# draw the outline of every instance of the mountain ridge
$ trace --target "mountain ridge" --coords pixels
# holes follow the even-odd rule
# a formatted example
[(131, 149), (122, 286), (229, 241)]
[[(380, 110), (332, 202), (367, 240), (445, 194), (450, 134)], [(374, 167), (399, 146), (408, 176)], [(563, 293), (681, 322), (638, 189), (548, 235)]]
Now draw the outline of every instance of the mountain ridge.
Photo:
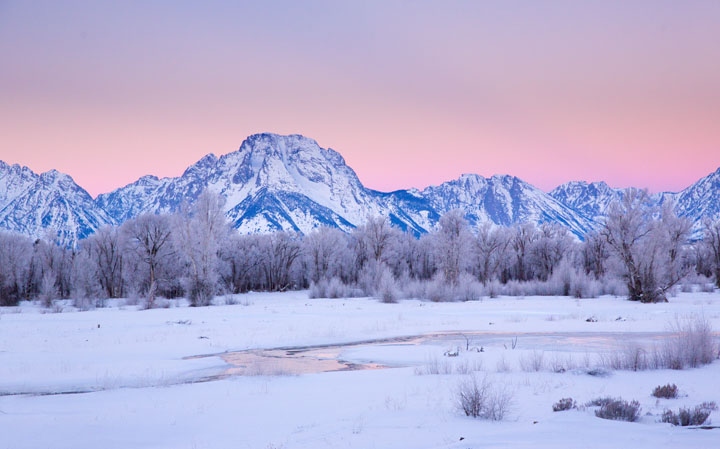
[[(488, 223), (507, 226), (519, 223), (558, 223), (580, 238), (600, 225), (612, 200), (620, 199), (628, 189), (612, 188), (604, 182), (574, 181), (562, 184), (547, 193), (513, 175), (494, 175), (488, 178), (469, 173), (437, 185), (383, 192), (365, 187), (340, 153), (330, 148), (323, 148), (313, 139), (298, 134), (284, 135), (261, 133), (247, 137), (237, 150), (220, 156), (210, 153), (187, 167), (180, 176), (161, 178), (148, 174), (129, 184), (93, 198), (69, 176), (53, 170), (39, 175), (28, 168), (0, 162), (0, 227), (37, 237), (48, 228), (54, 228), (62, 239), (74, 243), (106, 224), (116, 225), (144, 213), (170, 213), (178, 210), (184, 201), (193, 202), (203, 190), (208, 189), (224, 197), (227, 218), (233, 227), (244, 233), (290, 230), (306, 233), (319, 226), (336, 227), (346, 232), (363, 223), (369, 216), (387, 216), (393, 225), (418, 235), (431, 231), (442, 215), (452, 209), (461, 209), (472, 226)], [(670, 200), (676, 201), (679, 214), (693, 219), (695, 231), (704, 217), (720, 218), (720, 168), (679, 193), (665, 192), (651, 196), (658, 204)]]

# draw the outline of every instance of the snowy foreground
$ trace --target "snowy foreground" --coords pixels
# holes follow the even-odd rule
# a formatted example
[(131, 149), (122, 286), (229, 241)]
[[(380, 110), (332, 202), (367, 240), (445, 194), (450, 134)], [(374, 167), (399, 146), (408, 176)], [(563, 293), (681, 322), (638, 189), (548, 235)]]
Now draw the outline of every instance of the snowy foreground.
[[(664, 409), (720, 400), (720, 360), (701, 368), (684, 370), (612, 371), (599, 376), (587, 374), (604, 353), (621, 350), (631, 342), (647, 346), (662, 340), (674, 318), (701, 313), (720, 331), (720, 293), (683, 293), (666, 304), (639, 304), (612, 297), (579, 300), (558, 297), (502, 298), (463, 303), (433, 303), (417, 301), (384, 304), (372, 299), (307, 299), (306, 291), (276, 294), (250, 294), (233, 297), (237, 304), (200, 308), (178, 307), (141, 311), (116, 301), (112, 307), (84, 312), (47, 313), (30, 303), (0, 311), (0, 449), (43, 448), (405, 448), (656, 448), (669, 447), (720, 448), (720, 430), (680, 428), (658, 422)], [(453, 334), (416, 340), (347, 346), (318, 355), (357, 364), (374, 363), (387, 368), (298, 374), (290, 367), (257, 365), (245, 375), (220, 376), (231, 367), (219, 356), (187, 358), (193, 356), (251, 349), (330, 344), (463, 330), (469, 339)], [(469, 367), (512, 394), (512, 404), (503, 422), (468, 418), (456, 407), (455, 392)], [(554, 413), (551, 404), (567, 396), (581, 404), (600, 396), (617, 396), (642, 403), (642, 419), (633, 423), (597, 419), (592, 407)], [(650, 395), (655, 386), (676, 383), (682, 392), (679, 399), (657, 399)], [(453, 374), (427, 374), (436, 368)], [(720, 411), (710, 416), (720, 425)], [(458, 357), (444, 356), (459, 349)]]

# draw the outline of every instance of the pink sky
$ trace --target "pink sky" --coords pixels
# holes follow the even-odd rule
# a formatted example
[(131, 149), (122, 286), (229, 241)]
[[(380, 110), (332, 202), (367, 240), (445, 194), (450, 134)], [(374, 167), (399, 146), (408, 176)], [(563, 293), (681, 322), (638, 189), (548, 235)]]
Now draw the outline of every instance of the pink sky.
[(0, 160), (23, 164), (38, 172), (55, 168), (70, 175), (93, 195), (125, 185), (143, 175), (176, 176), (206, 153), (222, 154), (236, 150), (246, 136), (257, 132), (300, 133), (340, 152), (369, 188), (388, 190), (442, 183), (463, 173), (510, 173), (546, 190), (568, 180), (604, 180), (614, 186), (649, 187), (652, 191), (679, 190), (720, 167), (720, 2), (505, 2), (368, 2), (359, 7), (320, 1), (245, 4), (163, 2), (140, 4), (93, 2), (0, 2), (0, 99)]

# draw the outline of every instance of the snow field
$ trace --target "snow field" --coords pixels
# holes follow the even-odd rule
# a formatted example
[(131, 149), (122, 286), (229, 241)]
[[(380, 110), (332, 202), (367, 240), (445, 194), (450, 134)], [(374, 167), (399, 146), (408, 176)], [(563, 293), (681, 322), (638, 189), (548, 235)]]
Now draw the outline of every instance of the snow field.
[[(666, 332), (673, 317), (701, 314), (720, 330), (720, 294), (684, 293), (665, 304), (639, 304), (612, 297), (578, 300), (560, 297), (500, 298), (468, 303), (433, 303), (417, 301), (383, 304), (373, 299), (307, 299), (307, 292), (240, 294), (238, 305), (190, 308), (181, 303), (178, 307), (142, 311), (114, 300), (109, 308), (83, 312), (44, 313), (32, 303), (2, 310), (0, 317), (0, 393), (55, 393), (100, 390), (84, 394), (0, 396), (0, 448), (128, 448), (349, 448), (624, 447), (720, 447), (718, 430), (691, 430), (658, 423), (662, 410), (720, 400), (716, 379), (720, 373), (720, 362), (689, 370), (612, 371), (605, 376), (588, 376), (586, 366), (595, 364), (599, 353), (621, 347), (629, 341), (650, 343)], [(426, 339), (416, 344), (397, 342), (341, 348), (340, 358), (358, 363), (373, 362), (392, 367), (387, 369), (272, 376), (241, 376), (203, 383), (187, 383), (224, 371), (228, 366), (218, 357), (184, 359), (191, 356), (247, 349), (329, 344), (430, 333), (466, 330), (470, 347), (483, 346), (483, 352), (465, 351), (466, 340), (455, 337)], [(457, 410), (454, 393), (465, 372), (473, 370), (512, 392), (511, 411), (502, 423), (469, 419)], [(553, 413), (552, 404), (564, 397), (573, 397), (580, 405), (601, 395), (641, 401), (643, 416), (638, 424), (596, 419), (592, 408)], [(653, 387), (675, 382), (682, 396), (674, 401), (651, 397)], [(558, 373), (552, 370), (572, 359), (572, 369)], [(543, 361), (539, 372), (532, 369), (539, 356)], [(444, 356), (460, 346), (458, 357)]]

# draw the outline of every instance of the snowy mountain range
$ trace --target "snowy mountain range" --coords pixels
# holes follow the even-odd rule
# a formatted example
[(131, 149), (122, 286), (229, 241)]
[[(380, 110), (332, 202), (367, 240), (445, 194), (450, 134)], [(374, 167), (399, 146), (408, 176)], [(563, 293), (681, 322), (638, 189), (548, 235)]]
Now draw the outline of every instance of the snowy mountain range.
[[(571, 182), (561, 185), (548, 194), (516, 177), (506, 175), (487, 178), (470, 174), (421, 191), (416, 189), (381, 192), (364, 187), (353, 170), (335, 150), (321, 148), (314, 140), (298, 135), (255, 134), (247, 138), (237, 151), (218, 157), (211, 153), (187, 168), (180, 177), (160, 178), (146, 175), (135, 182), (94, 199), (68, 176), (53, 170), (39, 175), (27, 168), (0, 162), (0, 227), (38, 238), (51, 229), (67, 244), (73, 244), (105, 224), (120, 224), (143, 213), (175, 212), (186, 202), (193, 202), (203, 190), (210, 189), (225, 198), (226, 214), (233, 227), (244, 233), (267, 232), (283, 229), (306, 233), (319, 226), (326, 225), (348, 231), (372, 216), (386, 216), (397, 227), (419, 235), (433, 229), (442, 215), (452, 209), (462, 209), (472, 226), (488, 222), (504, 226), (527, 222), (540, 223), (558, 223), (580, 237), (597, 227), (604, 217), (610, 202), (622, 196), (626, 190), (610, 188), (606, 183)], [(720, 169), (679, 193), (664, 193), (653, 196), (658, 203), (671, 199), (676, 201), (679, 214), (689, 217), (697, 224), (705, 217), (720, 218)]]
[(28, 168), (17, 165), (9, 165), (0, 160), (0, 228), (21, 233), (34, 238), (44, 237), (46, 233), (51, 232), (53, 238), (62, 244), (69, 245), (93, 233), (101, 226), (107, 224), (115, 224), (115, 220), (100, 207), (87, 192), (76, 184), (70, 176), (53, 170), (38, 175)]

